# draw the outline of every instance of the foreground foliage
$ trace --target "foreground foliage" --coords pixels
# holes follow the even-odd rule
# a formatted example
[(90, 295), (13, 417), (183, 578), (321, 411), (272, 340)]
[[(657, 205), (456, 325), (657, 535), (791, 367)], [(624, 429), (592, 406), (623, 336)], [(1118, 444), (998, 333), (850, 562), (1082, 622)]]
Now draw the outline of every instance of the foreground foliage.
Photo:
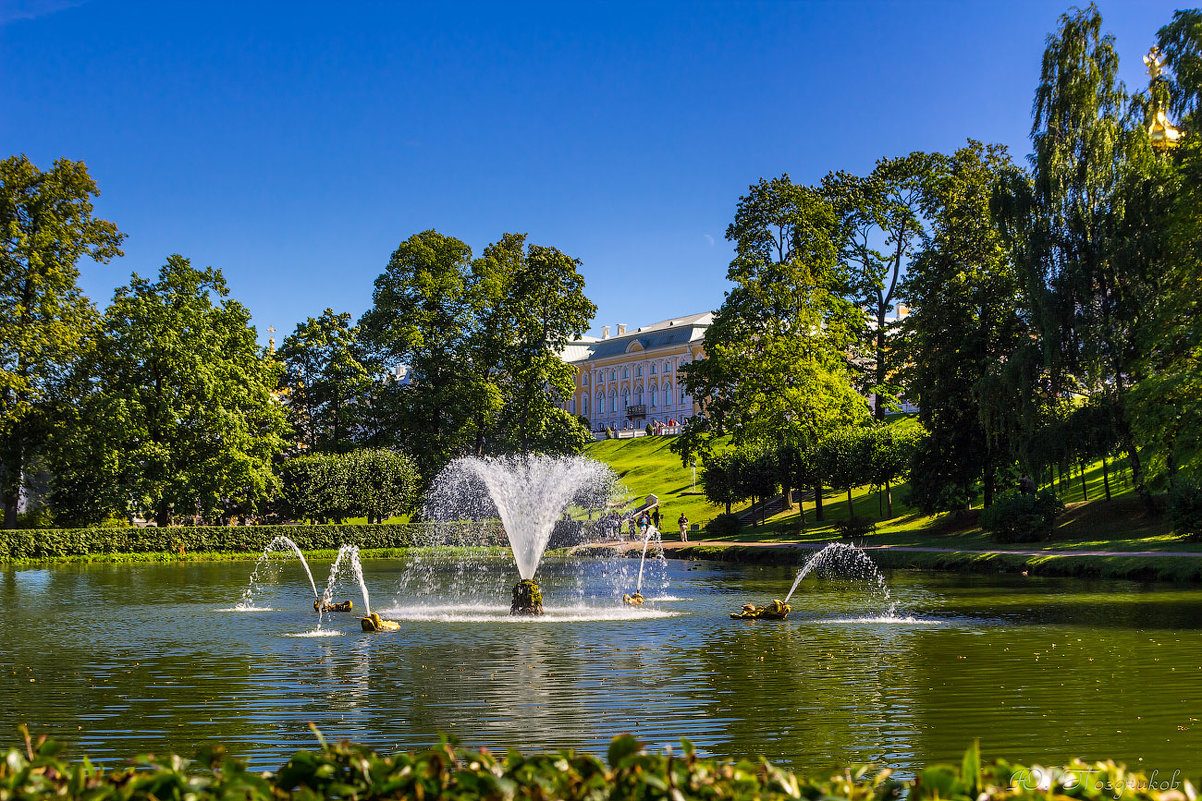
[(687, 740), (680, 756), (647, 753), (631, 735), (618, 736), (611, 742), (606, 761), (570, 750), (527, 757), (512, 749), (502, 758), (487, 751), (463, 750), (446, 741), (424, 752), (382, 756), (362, 746), (321, 744), (320, 751), (299, 751), (277, 772), (254, 773), (220, 746), (203, 748), (196, 760), (137, 756), (129, 767), (107, 771), (88, 762), (69, 763), (60, 758), (61, 746), (44, 738), (33, 742), (25, 731), (25, 747), (10, 749), (0, 767), (0, 801), (54, 797), (134, 800), (149, 799), (315, 799), (440, 798), (463, 799), (705, 799), (797, 798), (875, 801), (898, 798), (986, 801), (992, 799), (1074, 798), (1083, 801), (1175, 801), (1196, 798), (1194, 787), (1186, 780), (1150, 778), (1110, 762), (1090, 764), (1077, 761), (1064, 768), (1023, 767), (1000, 761), (982, 766), (976, 745), (968, 750), (959, 766), (938, 765), (922, 770), (914, 781), (893, 780), (890, 771), (849, 770), (824, 780), (809, 780), (762, 760), (731, 763), (698, 758)]

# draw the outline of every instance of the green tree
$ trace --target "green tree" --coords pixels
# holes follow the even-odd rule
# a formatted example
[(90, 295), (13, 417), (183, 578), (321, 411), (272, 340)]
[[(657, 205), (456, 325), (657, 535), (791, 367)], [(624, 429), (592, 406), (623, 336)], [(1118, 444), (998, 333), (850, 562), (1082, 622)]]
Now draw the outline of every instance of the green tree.
[(1161, 77), (1171, 99), (1170, 112), (1180, 115), (1180, 126), (1185, 135), (1180, 144), (1164, 157), (1172, 162), (1174, 197), (1162, 227), (1153, 228), (1164, 236), (1170, 251), (1163, 280), (1161, 298), (1142, 342), (1141, 378), (1132, 391), (1132, 426), (1137, 438), (1146, 448), (1151, 472), (1164, 474), (1174, 484), (1178, 472), (1183, 470), (1193, 482), (1202, 477), (1202, 296), (1198, 291), (1198, 277), (1202, 272), (1202, 112), (1198, 111), (1202, 93), (1202, 10), (1176, 11), (1173, 20), (1159, 31), (1158, 42), (1171, 72)]
[(903, 479), (908, 473), (917, 449), (924, 436), (921, 426), (910, 424), (877, 426), (869, 430), (867, 437), (867, 461), (865, 475), (867, 482), (884, 490), (887, 518), (893, 518), (891, 485)]
[(489, 245), (473, 265), (476, 301), (480, 317), (474, 344), (487, 359), (476, 356), (487, 376), (495, 380), (501, 392), (492, 452), (578, 453), (592, 436), (563, 405), (574, 389), (575, 368), (561, 361), (560, 354), (568, 342), (584, 333), (597, 308), (584, 294), (584, 281), (578, 270), (581, 263), (553, 247), (526, 245), (526, 235), (506, 234), (499, 242)]
[(230, 298), (220, 270), (197, 270), (182, 256), (172, 255), (153, 282), (135, 275), (128, 286), (118, 289), (104, 317), (92, 367), (96, 391), (86, 400), (85, 426), (104, 444), (105, 458), (122, 493), (134, 510), (151, 509), (159, 525), (170, 525), (174, 517), (193, 514), (208, 519), (234, 513), (251, 514), (276, 490), (271, 461), (284, 450), (289, 432), (282, 406), (274, 395), (281, 364), (258, 348), (248, 309)]
[(873, 445), (869, 429), (855, 428), (845, 428), (830, 433), (819, 442), (812, 452), (815, 471), (824, 483), (846, 491), (849, 520), (855, 516), (851, 490), (857, 486), (868, 483)]
[(92, 199), (100, 193), (84, 164), (60, 158), (49, 171), (42, 172), (23, 155), (0, 160), (0, 314), (5, 322), (0, 327), (0, 500), (3, 504), (3, 527), (14, 528), (22, 480), (29, 461), (38, 451), (54, 424), (51, 413), (55, 407), (71, 407), (63, 386), (95, 322), (95, 309), (78, 287), (78, 261), (85, 257), (102, 262), (121, 255), (120, 245), (123, 238), (113, 223), (93, 217)]
[(326, 309), (318, 319), (309, 318), (284, 340), (278, 354), (285, 367), (280, 386), (285, 390), (289, 420), (304, 446), (312, 451), (344, 453), (352, 449), (358, 434), (358, 417), (364, 406), (373, 380), (355, 352), (359, 330), (351, 325), (350, 313), (335, 314), (332, 309)]
[[(929, 436), (917, 452), (917, 467), (911, 478), (912, 498), (926, 513), (964, 508), (982, 491), (986, 505), (992, 502), (999, 473), (1013, 458), (1008, 432), (999, 426), (986, 430), (987, 415), (982, 409), (982, 382), (999, 363), (1008, 362), (1031, 335), (1027, 307), (1013, 263), (991, 216), (991, 198), (1012, 167), (1004, 148), (972, 142), (945, 160), (924, 204), (933, 233), (907, 275), (904, 290), (912, 309), (902, 326), (907, 359), (907, 394), (919, 407), (918, 417)], [(1005, 400), (1003, 418), (1010, 413), (1010, 383), (995, 391)], [(992, 395), (984, 402), (1003, 403)]]
[(406, 455), (382, 449), (362, 449), (340, 456), (346, 463), (348, 497), (346, 507), (352, 516), (365, 516), (368, 523), (381, 523), (392, 516), (411, 511), (418, 496), (419, 479), (416, 464)]
[(870, 174), (862, 178), (844, 172), (832, 173), (823, 181), (823, 192), (835, 206), (839, 221), (837, 239), (840, 260), (848, 274), (848, 297), (869, 316), (870, 324), (858, 328), (860, 357), (857, 361), (862, 391), (875, 395), (874, 416), (881, 422), (887, 410), (897, 404), (900, 388), (895, 340), (896, 321), (888, 318), (895, 308), (904, 274), (925, 239), (923, 209), (929, 185), (940, 163), (940, 157), (917, 152), (902, 157), (879, 160)]
[(835, 428), (866, 418), (868, 410), (863, 398), (853, 389), (846, 352), (862, 316), (843, 296), (843, 284), (832, 237), (836, 224), (834, 209), (814, 190), (793, 184), (786, 175), (771, 181), (761, 180), (742, 199), (726, 237), (736, 244), (736, 256), (727, 274), (734, 285), (704, 336), (705, 357), (684, 368), (684, 384), (703, 409), (671, 446), (683, 457), (706, 450), (709, 438), (729, 432), (736, 447), (791, 444), (804, 449)]
[[(463, 242), (430, 230), (410, 237), (394, 251), (385, 272), (376, 279), (372, 306), (360, 320), (360, 338), (372, 370), (379, 373), (400, 365), (408, 369), (407, 381), (384, 384), (371, 400), (378, 410), (386, 410), (393, 420), (389, 429), (378, 428), (372, 440), (379, 445), (403, 448), (415, 455), (423, 476), (432, 477), (443, 464), (470, 451), (471, 443), (469, 424), (478, 402), (484, 402), (477, 370), (468, 345), (476, 317), (471, 288), (471, 249)], [(395, 441), (385, 442), (381, 430), (395, 435)]]
[(728, 450), (712, 454), (704, 461), (701, 476), (705, 496), (710, 503), (725, 505), (726, 513), (730, 515), (732, 504), (740, 502), (747, 497), (745, 485), (739, 480), (744, 465), (741, 456), (734, 451)]
[(1118, 58), (1113, 37), (1101, 34), (1101, 16), (1093, 4), (1061, 16), (1059, 31), (1048, 38), (1034, 105), (1032, 170), (1030, 182), (1018, 177), (1003, 194), (1002, 218), (1039, 325), (1054, 393), (1104, 397), (1122, 413), (1116, 416), (1117, 436), (1125, 449), (1138, 493), (1150, 504), (1144, 468), (1130, 421), (1130, 390), (1141, 378), (1139, 366), (1145, 323), (1156, 310), (1165, 260), (1165, 241), (1155, 221), (1164, 217), (1168, 196), (1163, 160), (1153, 153), (1141, 117), (1131, 112), (1127, 91), (1117, 78)]

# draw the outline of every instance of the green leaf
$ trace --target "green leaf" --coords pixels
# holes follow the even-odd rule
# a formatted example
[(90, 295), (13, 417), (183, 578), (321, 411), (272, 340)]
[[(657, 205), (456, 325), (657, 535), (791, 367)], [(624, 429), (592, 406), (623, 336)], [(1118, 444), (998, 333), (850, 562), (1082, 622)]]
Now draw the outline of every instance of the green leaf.
[(607, 756), (608, 762), (611, 768), (617, 768), (622, 761), (630, 755), (638, 753), (641, 749), (641, 745), (636, 738), (628, 734), (624, 734), (614, 738), (609, 747)]

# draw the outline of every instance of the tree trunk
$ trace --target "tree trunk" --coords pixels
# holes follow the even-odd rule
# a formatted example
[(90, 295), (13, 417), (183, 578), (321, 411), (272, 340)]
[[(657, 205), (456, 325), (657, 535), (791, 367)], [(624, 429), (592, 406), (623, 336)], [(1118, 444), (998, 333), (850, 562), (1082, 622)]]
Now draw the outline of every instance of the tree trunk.
[(879, 389), (887, 376), (887, 366), (885, 357), (886, 339), (885, 325), (886, 327), (887, 303), (878, 304), (876, 340), (876, 359), (875, 374), (879, 390), (875, 393), (874, 416), (876, 421), (883, 422), (885, 417), (885, 410), (881, 400)]
[(1078, 463), (1080, 471), (1083, 501), (1089, 501), (1087, 486), (1086, 475), (1086, 469), (1084, 463), (1080, 459)]
[(786, 511), (792, 510), (793, 506), (792, 488), (786, 485), (782, 486), (782, 493), (784, 500), (784, 506)]
[(891, 487), (889, 481), (885, 481), (885, 491), (887, 507), (888, 519), (892, 519), (894, 515), (893, 516), (891, 493)]
[(852, 499), (852, 488), (849, 486), (847, 489), (847, 502), (849, 513), (849, 522), (854, 516), (854, 509)]
[(17, 525), (17, 519), (21, 480), (23, 469), (23, 454), (19, 438), (15, 436), (10, 436), (3, 453), (3, 460), (0, 464), (0, 499), (3, 503), (3, 529), (15, 529)]
[(817, 482), (814, 490), (815, 498), (815, 513), (816, 521), (821, 522), (825, 521), (823, 505), (822, 488), (821, 482)]
[(1103, 474), (1105, 495), (1107, 501), (1111, 500), (1111, 492), (1108, 471), (1108, 463), (1105, 454), (1102, 459)]

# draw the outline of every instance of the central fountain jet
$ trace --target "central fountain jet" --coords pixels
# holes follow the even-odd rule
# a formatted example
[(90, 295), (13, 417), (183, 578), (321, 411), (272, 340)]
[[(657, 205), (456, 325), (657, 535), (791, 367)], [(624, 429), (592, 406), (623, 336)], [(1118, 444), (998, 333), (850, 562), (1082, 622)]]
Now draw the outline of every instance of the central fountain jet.
[(511, 457), (461, 458), (448, 465), (434, 480), (425, 505), (426, 517), (431, 520), (451, 520), (500, 518), (521, 578), (513, 590), (511, 615), (541, 615), (543, 611), (541, 590), (535, 580), (535, 574), (557, 521), (572, 504), (598, 508), (605, 505), (617, 484), (616, 476), (607, 466), (594, 460), (578, 456), (527, 455)]

